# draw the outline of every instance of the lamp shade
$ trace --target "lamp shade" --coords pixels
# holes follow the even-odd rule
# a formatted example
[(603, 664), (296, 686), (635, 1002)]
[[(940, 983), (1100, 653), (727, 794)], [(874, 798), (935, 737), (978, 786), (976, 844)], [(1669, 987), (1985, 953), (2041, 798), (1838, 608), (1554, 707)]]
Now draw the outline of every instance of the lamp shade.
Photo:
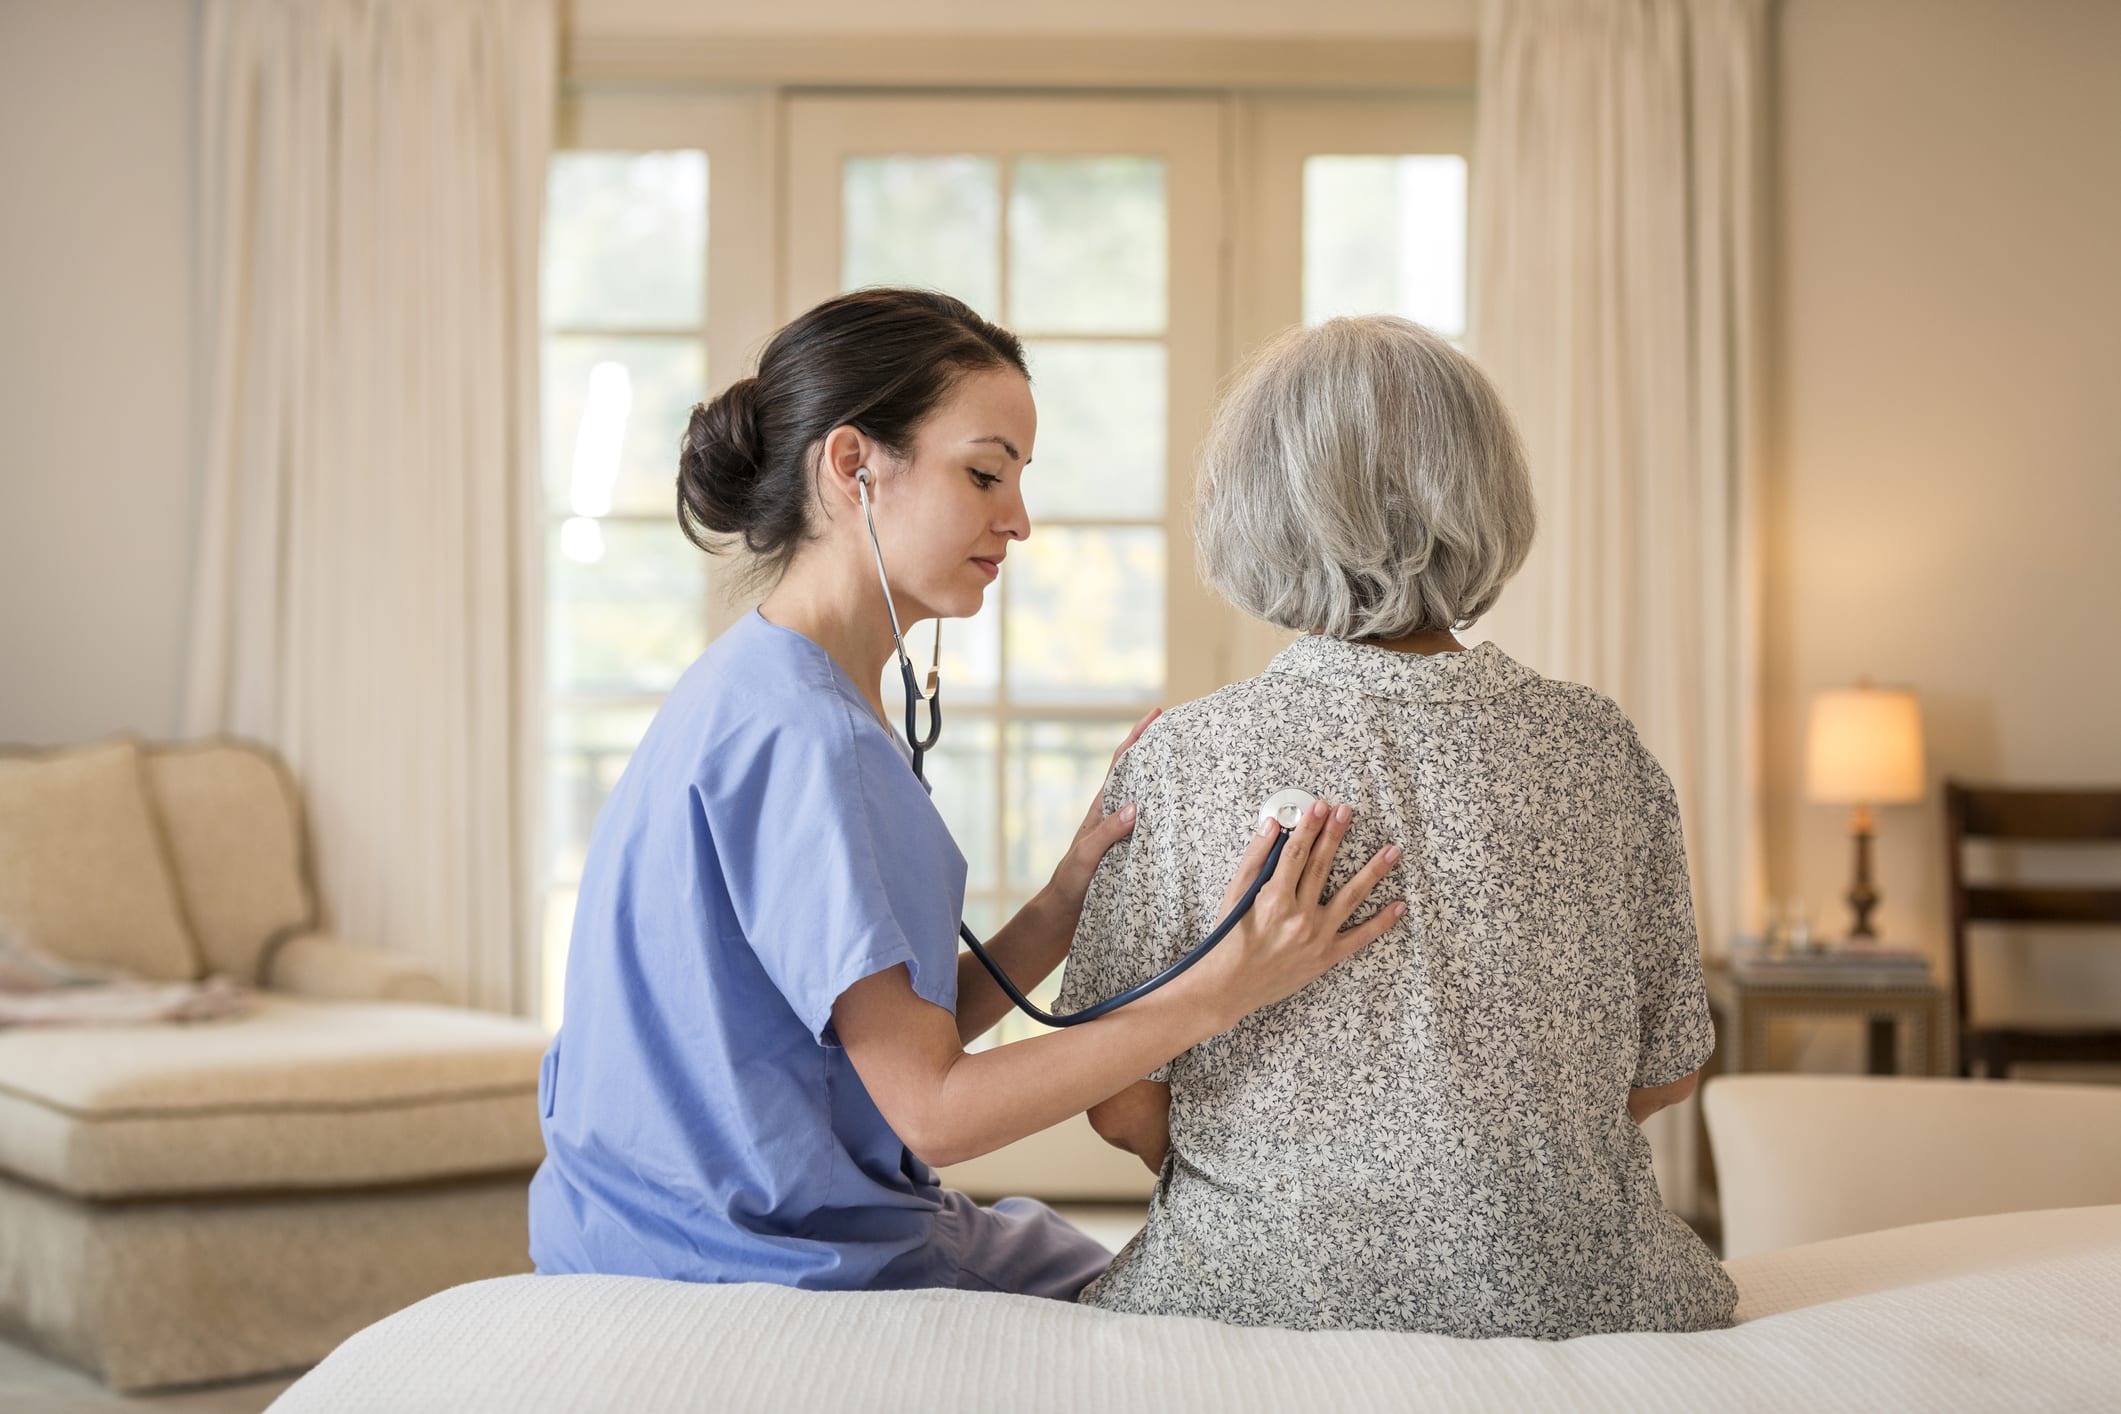
[(1906, 691), (1862, 687), (1817, 693), (1812, 700), (1808, 735), (1806, 788), (1808, 797), (1816, 802), (1864, 805), (1907, 803), (1922, 798), (1924, 781), (1922, 732), (1919, 708), (1913, 693)]

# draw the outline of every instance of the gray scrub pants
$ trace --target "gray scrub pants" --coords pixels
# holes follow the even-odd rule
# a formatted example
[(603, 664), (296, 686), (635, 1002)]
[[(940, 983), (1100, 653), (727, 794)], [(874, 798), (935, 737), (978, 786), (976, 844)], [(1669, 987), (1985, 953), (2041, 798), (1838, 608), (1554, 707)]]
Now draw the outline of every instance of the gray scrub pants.
[(1042, 1202), (1024, 1197), (1007, 1197), (986, 1208), (955, 1190), (945, 1190), (938, 1222), (957, 1240), (959, 1289), (1016, 1293), (1069, 1301), (1108, 1267), (1113, 1255), (1101, 1244), (1063, 1219)]

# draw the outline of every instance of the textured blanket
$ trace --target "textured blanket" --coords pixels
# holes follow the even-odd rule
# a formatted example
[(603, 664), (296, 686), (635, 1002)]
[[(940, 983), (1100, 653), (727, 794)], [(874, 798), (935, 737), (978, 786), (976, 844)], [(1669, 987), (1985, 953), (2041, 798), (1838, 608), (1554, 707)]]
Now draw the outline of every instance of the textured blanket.
[(216, 976), (199, 982), (153, 983), (122, 974), (73, 964), (35, 949), (12, 930), (0, 925), (0, 1027), (22, 1025), (106, 1025), (175, 1021), (196, 1022), (240, 1015), (249, 1008), (249, 992), (229, 979)]

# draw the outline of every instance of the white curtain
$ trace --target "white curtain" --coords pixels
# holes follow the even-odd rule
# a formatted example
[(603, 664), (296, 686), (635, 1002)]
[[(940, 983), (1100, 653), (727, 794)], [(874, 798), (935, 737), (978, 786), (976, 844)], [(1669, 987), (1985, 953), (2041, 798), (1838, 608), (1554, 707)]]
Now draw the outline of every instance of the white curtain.
[[(1472, 245), (1472, 347), (1518, 417), (1534, 474), (1542, 525), (1532, 557), (1483, 629), (1541, 672), (1595, 686), (1622, 705), (1673, 778), (1684, 817), (1703, 939), (1711, 953), (1758, 919), (1762, 886), (1758, 693), (1768, 0), (1485, 0), (1482, 14)], [(1693, 1104), (1654, 1119), (1649, 1133), (1666, 1199), (1683, 1213), (1696, 1207)]]
[(536, 259), (555, 99), (556, 23), (553, 0), (207, 0), (201, 32), (201, 285), (208, 360), (204, 496), (186, 714), (188, 732), (234, 732), (278, 747), (301, 778), (312, 831), (312, 857), (333, 931), (432, 965), (472, 1004), (504, 1011), (526, 1006), (534, 857), (541, 540), (536, 445)]

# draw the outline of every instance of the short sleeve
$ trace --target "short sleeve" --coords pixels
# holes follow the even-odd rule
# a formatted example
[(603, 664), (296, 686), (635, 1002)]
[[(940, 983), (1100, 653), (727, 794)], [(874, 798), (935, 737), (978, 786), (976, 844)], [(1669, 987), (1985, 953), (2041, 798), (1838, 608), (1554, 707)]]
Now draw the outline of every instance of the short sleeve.
[(1674, 1082), (1700, 1069), (1713, 1051), (1714, 1029), (1707, 999), (1680, 815), (1673, 787), (1661, 765), (1637, 742), (1638, 822), (1631, 881), (1635, 891), (1635, 967), (1639, 1013), (1639, 1050), (1632, 1088), (1654, 1087)]
[[(1089, 887), (1064, 970), (1056, 1010), (1063, 1015), (1082, 1010), (1155, 975), (1190, 946), (1190, 886), (1174, 833), (1176, 810), (1163, 808), (1171, 804), (1169, 759), (1154, 741), (1154, 726), (1113, 766), (1101, 807), (1108, 813), (1131, 799), (1141, 812), (1134, 829), (1107, 853)], [(1167, 1082), (1173, 1066), (1167, 1062), (1145, 1078)]]
[(853, 721), (847, 706), (829, 693), (758, 729), (754, 738), (722, 753), (725, 762), (740, 762), (702, 804), (708, 839), (699, 842), (718, 865), (736, 921), (761, 966), (802, 1023), (822, 1045), (838, 1044), (830, 1026), (832, 1006), (851, 984), (894, 965), (907, 964), (915, 993), (950, 1011), (956, 1004), (956, 930), (963, 897), (966, 866), (930, 800), (883, 735)]

